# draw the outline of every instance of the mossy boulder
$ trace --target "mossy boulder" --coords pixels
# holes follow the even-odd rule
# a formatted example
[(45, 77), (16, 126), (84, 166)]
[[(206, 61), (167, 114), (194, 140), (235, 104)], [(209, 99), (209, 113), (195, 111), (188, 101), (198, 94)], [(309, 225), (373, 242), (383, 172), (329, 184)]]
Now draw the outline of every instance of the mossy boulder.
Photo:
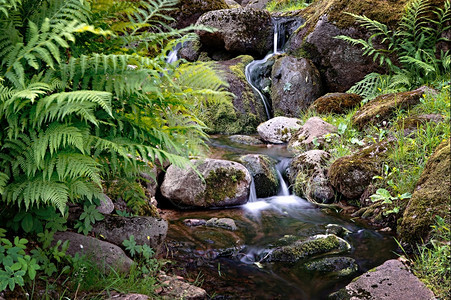
[[(398, 229), (401, 240), (410, 243), (426, 241), (428, 240), (431, 227), (435, 221), (435, 216), (445, 217), (449, 217), (450, 207), (450, 188), (451, 184), (450, 175), (451, 162), (450, 159), (451, 155), (450, 150), (450, 140), (446, 139), (437, 148), (434, 153), (429, 159), (423, 172), (417, 184), (414, 192), (404, 212), (401, 223)], [(449, 228), (450, 224), (449, 218), (445, 218)]]
[(312, 110), (319, 114), (328, 114), (333, 113), (338, 114), (342, 114), (352, 109), (360, 104), (363, 98), (359, 95), (350, 93), (329, 93), (315, 100), (308, 110)]
[(247, 134), (255, 132), (257, 126), (266, 119), (265, 109), (261, 100), (246, 80), (245, 75), (245, 67), (254, 59), (250, 56), (240, 56), (234, 59), (215, 63), (216, 68), (223, 72), (223, 76), (226, 80), (228, 84), (227, 90), (234, 95), (229, 99), (225, 99), (218, 103), (210, 104), (207, 109), (202, 112), (199, 117), (209, 128), (206, 132), (213, 133), (234, 134), (241, 133)]
[(191, 160), (191, 162), (199, 173), (203, 176), (203, 179), (191, 168), (182, 169), (172, 165), (167, 169), (162, 185), (160, 189), (163, 196), (170, 200), (175, 205), (182, 208), (211, 208), (238, 205), (246, 203), (248, 199), (251, 177), (247, 169), (242, 165), (236, 162), (212, 159), (205, 159), (203, 160)]
[(309, 271), (314, 271), (325, 274), (328, 276), (341, 277), (348, 276), (358, 271), (358, 266), (354, 258), (346, 257), (328, 257), (309, 262), (305, 264), (305, 268)]
[(243, 135), (231, 135), (233, 136), (229, 136), (229, 138), (232, 142), (247, 145), (259, 145), (264, 144), (264, 142), (258, 138), (253, 136)]
[(333, 125), (326, 122), (318, 117), (312, 117), (306, 121), (304, 125), (294, 134), (292, 136), (288, 143), (288, 149), (294, 153), (298, 153), (309, 150), (313, 149), (324, 148), (328, 141), (328, 140), (333, 138), (333, 134), (338, 131), (337, 127)]
[(408, 109), (420, 103), (421, 97), (427, 92), (432, 90), (424, 86), (415, 90), (407, 92), (395, 93), (387, 94), (379, 96), (362, 106), (359, 111), (356, 112), (352, 118), (352, 123), (360, 129), (362, 129), (369, 124), (379, 124), (390, 119), (397, 110)]
[(203, 48), (210, 52), (216, 51), (223, 49), (230, 53), (239, 54), (250, 54), (255, 56), (262, 57), (271, 50), (273, 41), (273, 31), (271, 17), (267, 11), (259, 10), (255, 10), (248, 8), (233, 8), (211, 11), (204, 14), (199, 18), (196, 24), (199, 25), (210, 26), (219, 29), (215, 32), (200, 31), (198, 34)]
[(288, 178), (293, 187), (293, 192), (298, 196), (312, 199), (318, 202), (331, 202), (334, 197), (334, 191), (326, 175), (327, 173), (326, 167), (331, 156), (326, 151), (320, 150), (311, 150), (300, 154), (293, 158), (288, 169)]
[(336, 190), (347, 198), (350, 199), (358, 200), (365, 190), (367, 186), (369, 186), (374, 176), (380, 175), (382, 162), (386, 160), (387, 156), (387, 152), (390, 147), (390, 142), (382, 142), (365, 148), (354, 154), (342, 157), (333, 162), (328, 171), (328, 176), (332, 185)]
[(272, 107), (275, 116), (279, 116), (296, 117), (306, 110), (315, 99), (322, 95), (322, 86), (320, 74), (313, 63), (309, 60), (304, 58), (297, 58), (293, 56), (284, 55), (277, 58), (272, 68), (271, 77), (272, 81), (271, 90)]
[(289, 141), (294, 133), (301, 127), (302, 122), (300, 119), (294, 118), (283, 117), (279, 116), (271, 119), (257, 126), (257, 131), (261, 138), (263, 140), (270, 143), (279, 144), (285, 143)]
[(348, 252), (351, 248), (350, 244), (347, 241), (332, 234), (328, 235), (317, 235), (304, 240), (299, 240), (289, 245), (275, 248), (268, 257), (267, 260), (270, 261), (295, 262), (304, 259), (311, 258), (315, 256), (330, 253), (338, 254)]
[(175, 8), (175, 10), (169, 11), (169, 15), (175, 19), (175, 23), (174, 27), (179, 28), (184, 28), (190, 25), (195, 24), (201, 15), (207, 12), (212, 11), (229, 8), (229, 7), (224, 0), (179, 0)]
[(256, 194), (258, 198), (264, 198), (276, 195), (280, 186), (275, 166), (277, 162), (269, 156), (257, 154), (249, 154), (240, 157), (239, 162), (243, 164), (248, 170), (253, 178), (256, 190)]

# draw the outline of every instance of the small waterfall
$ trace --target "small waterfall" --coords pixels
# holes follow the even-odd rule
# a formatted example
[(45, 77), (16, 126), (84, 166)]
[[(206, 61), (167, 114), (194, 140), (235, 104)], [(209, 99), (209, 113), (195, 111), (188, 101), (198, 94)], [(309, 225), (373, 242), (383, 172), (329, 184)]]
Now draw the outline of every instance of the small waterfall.
[(269, 119), (272, 117), (270, 100), (262, 93), (258, 86), (259, 76), (265, 63), (272, 57), (277, 54), (283, 53), (282, 49), (284, 45), (285, 39), (285, 23), (283, 19), (275, 18), (273, 20), (274, 29), (273, 42), (273, 52), (268, 54), (261, 60), (255, 60), (246, 66), (245, 71), (245, 75), (246, 79), (259, 96), (264, 106), (267, 117)]
[(248, 202), (256, 202), (257, 200), (257, 198), (255, 184), (253, 177), (252, 176), (251, 181), (250, 190)]
[(170, 64), (177, 61), (179, 59), (178, 54), (178, 52), (181, 48), (182, 47), (182, 43), (178, 43), (169, 53), (167, 56), (166, 61), (169, 65)]
[(290, 161), (289, 159), (283, 159), (276, 165), (276, 169), (279, 181), (281, 186), (278, 196), (288, 196), (290, 195), (288, 187), (282, 175), (283, 171), (284, 173)]

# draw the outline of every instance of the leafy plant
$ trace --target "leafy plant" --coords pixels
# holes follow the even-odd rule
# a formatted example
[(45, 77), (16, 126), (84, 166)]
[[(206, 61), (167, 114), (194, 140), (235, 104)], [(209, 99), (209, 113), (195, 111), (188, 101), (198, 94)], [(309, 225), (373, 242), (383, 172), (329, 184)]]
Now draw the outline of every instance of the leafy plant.
[(74, 227), (79, 233), (81, 232), (85, 235), (86, 235), (93, 229), (92, 225), (96, 223), (96, 221), (104, 220), (104, 216), (97, 210), (96, 205), (86, 205), (85, 204), (83, 213), (80, 215), (79, 219), (75, 225)]
[(266, 5), (266, 9), (271, 12), (278, 11), (288, 11), (299, 10), (304, 8), (308, 6), (312, 1), (308, 0), (272, 0)]
[[(380, 188), (376, 191), (376, 193), (370, 196), (371, 201), (374, 202), (380, 202), (383, 204), (393, 204), (393, 201), (398, 200), (402, 200), (411, 198), (411, 193), (397, 194), (396, 196), (392, 196), (390, 192), (386, 189)], [(387, 210), (383, 213), (386, 215), (393, 213), (397, 214), (399, 211), (399, 206), (395, 206), (393, 209)]]
[[(374, 61), (378, 61), (380, 65), (387, 67), (390, 75), (382, 75), (375, 73), (368, 74), (364, 79), (351, 88), (349, 92), (358, 93), (369, 98), (373, 98), (382, 92), (400, 91), (414, 88), (426, 83), (435, 81), (445, 76), (451, 71), (451, 56), (449, 52), (437, 52), (437, 43), (450, 41), (446, 38), (441, 36), (443, 32), (450, 29), (449, 23), (451, 19), (451, 4), (449, 0), (445, 1), (443, 9), (432, 5), (428, 0), (412, 0), (408, 4), (397, 29), (393, 30), (386, 25), (365, 16), (351, 14), (359, 24), (372, 34), (368, 40), (351, 38), (342, 35), (335, 37), (361, 47), (364, 55), (372, 56)], [(393, 61), (393, 57), (397, 58), (399, 65)], [(381, 48), (376, 44), (381, 44), (385, 46)]]
[[(132, 177), (158, 161), (167, 161), (181, 167), (188, 165), (188, 157), (205, 145), (203, 125), (192, 112), (195, 107), (229, 96), (224, 90), (225, 84), (207, 64), (166, 64), (166, 52), (175, 44), (193, 38), (193, 28), (173, 30), (163, 24), (170, 19), (163, 14), (176, 2), (172, 0), (136, 1), (67, 0), (47, 1), (32, 0), (26, 1), (1, 0), (0, 5), (0, 123), (5, 130), (0, 133), (0, 187), (1, 201), (22, 210), (43, 206), (54, 206), (63, 214), (68, 201), (76, 202), (91, 201), (102, 198), (101, 180), (110, 177)], [(27, 230), (33, 231), (29, 215), (23, 217), (23, 224)]]
[(152, 248), (147, 245), (138, 245), (135, 240), (133, 235), (131, 235), (128, 240), (123, 240), (123, 244), (126, 250), (130, 253), (131, 257), (140, 258), (139, 265), (140, 270), (144, 274), (155, 273), (159, 268), (158, 261), (154, 257), (155, 253)]

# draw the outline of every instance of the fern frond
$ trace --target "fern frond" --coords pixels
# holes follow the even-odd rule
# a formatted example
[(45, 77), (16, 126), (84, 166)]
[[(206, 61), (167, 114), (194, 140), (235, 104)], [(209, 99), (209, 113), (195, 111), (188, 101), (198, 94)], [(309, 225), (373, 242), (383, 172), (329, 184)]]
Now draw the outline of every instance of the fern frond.
[(22, 0), (0, 0), (0, 15), (3, 14), (7, 19), (9, 16), (9, 12), (12, 11), (16, 10), (21, 4)]
[(0, 195), (2, 195), (9, 179), (9, 176), (7, 174), (0, 172)]

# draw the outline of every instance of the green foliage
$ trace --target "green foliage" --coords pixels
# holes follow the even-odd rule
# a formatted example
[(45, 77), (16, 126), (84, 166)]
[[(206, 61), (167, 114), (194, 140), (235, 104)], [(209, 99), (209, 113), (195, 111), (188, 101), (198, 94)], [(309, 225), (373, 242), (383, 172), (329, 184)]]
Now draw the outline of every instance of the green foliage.
[[(0, 0), (0, 13), (6, 17), (0, 20), (0, 123), (3, 130), (0, 134), (0, 187), (1, 201), (25, 211), (42, 206), (52, 206), (64, 213), (67, 202), (84, 202), (102, 198), (101, 179), (122, 177), (131, 178), (157, 161), (167, 161), (181, 167), (188, 163), (188, 157), (205, 147), (203, 125), (192, 112), (203, 104), (229, 96), (224, 90), (225, 84), (208, 65), (179, 63), (170, 65), (165, 62), (167, 52), (176, 44), (193, 38), (193, 28), (174, 30), (163, 24), (170, 19), (163, 14), (176, 2), (172, 0), (140, 1), (67, 0), (23, 2), (8, 0)], [(34, 231), (30, 216), (20, 219), (25, 230)]]
[(33, 208), (26, 212), (25, 211), (21, 211), (17, 213), (7, 221), (6, 225), (15, 231), (17, 231), (20, 229), (27, 233), (42, 233), (45, 229), (49, 230), (58, 231), (63, 231), (67, 230), (66, 222), (66, 218), (62, 216), (52, 207), (43, 207), (39, 208)]
[(5, 238), (0, 238), (0, 291), (6, 290), (7, 288), (12, 291), (15, 289), (16, 285), (20, 286), (24, 286), (26, 281), (35, 279), (37, 270), (41, 269), (37, 263), (36, 259), (26, 254), (25, 250), (28, 240), (16, 236), (13, 241)]
[(97, 221), (103, 220), (104, 216), (96, 209), (96, 205), (84, 205), (84, 211), (83, 211), (74, 227), (79, 233), (81, 232), (85, 235), (87, 235), (92, 229), (92, 225)]
[[(379, 201), (383, 204), (391, 204), (395, 201), (407, 199), (410, 199), (412, 195), (411, 193), (397, 194), (396, 196), (392, 196), (390, 192), (386, 189), (382, 188), (379, 188), (376, 192), (376, 193), (370, 196), (371, 201), (374, 202), (379, 202)], [(389, 210), (387, 210), (383, 213), (386, 215), (393, 213), (397, 214), (399, 211), (399, 206), (396, 204), (394, 208)]]
[[(413, 0), (407, 5), (399, 26), (396, 30), (389, 29), (386, 25), (365, 16), (350, 14), (356, 19), (358, 23), (372, 34), (368, 40), (351, 38), (346, 36), (335, 37), (361, 47), (364, 55), (372, 56), (374, 61), (378, 61), (380, 65), (384, 65), (390, 72), (389, 76), (372, 73), (356, 84), (350, 91), (371, 98), (375, 97), (382, 89), (386, 93), (392, 91), (402, 91), (410, 89), (438, 80), (451, 72), (451, 56), (449, 52), (438, 52), (437, 47), (438, 42), (451, 42), (446, 38), (441, 36), (443, 32), (450, 29), (449, 23), (451, 19), (451, 4), (449, 0), (445, 1), (443, 9), (432, 5), (428, 0)], [(393, 57), (397, 58), (399, 64), (392, 61)], [(379, 43), (385, 47), (378, 47)]]
[(414, 260), (413, 268), (415, 275), (419, 277), (434, 293), (439, 299), (446, 299), (451, 294), (451, 247), (449, 243), (451, 239), (451, 232), (448, 224), (446, 224), (446, 220), (436, 215), (436, 224), (431, 227), (433, 227), (432, 238), (428, 244), (419, 246), (418, 249), (418, 253)]
[(309, 0), (271, 0), (265, 7), (269, 12), (273, 12), (277, 11), (282, 12), (298, 10), (306, 8), (313, 1)]
[(151, 274), (155, 275), (160, 266), (158, 262), (154, 257), (155, 253), (152, 248), (147, 245), (138, 245), (134, 239), (134, 235), (130, 235), (128, 240), (123, 240), (123, 244), (125, 248), (130, 254), (132, 258), (138, 258), (138, 266), (140, 271), (144, 274)]

